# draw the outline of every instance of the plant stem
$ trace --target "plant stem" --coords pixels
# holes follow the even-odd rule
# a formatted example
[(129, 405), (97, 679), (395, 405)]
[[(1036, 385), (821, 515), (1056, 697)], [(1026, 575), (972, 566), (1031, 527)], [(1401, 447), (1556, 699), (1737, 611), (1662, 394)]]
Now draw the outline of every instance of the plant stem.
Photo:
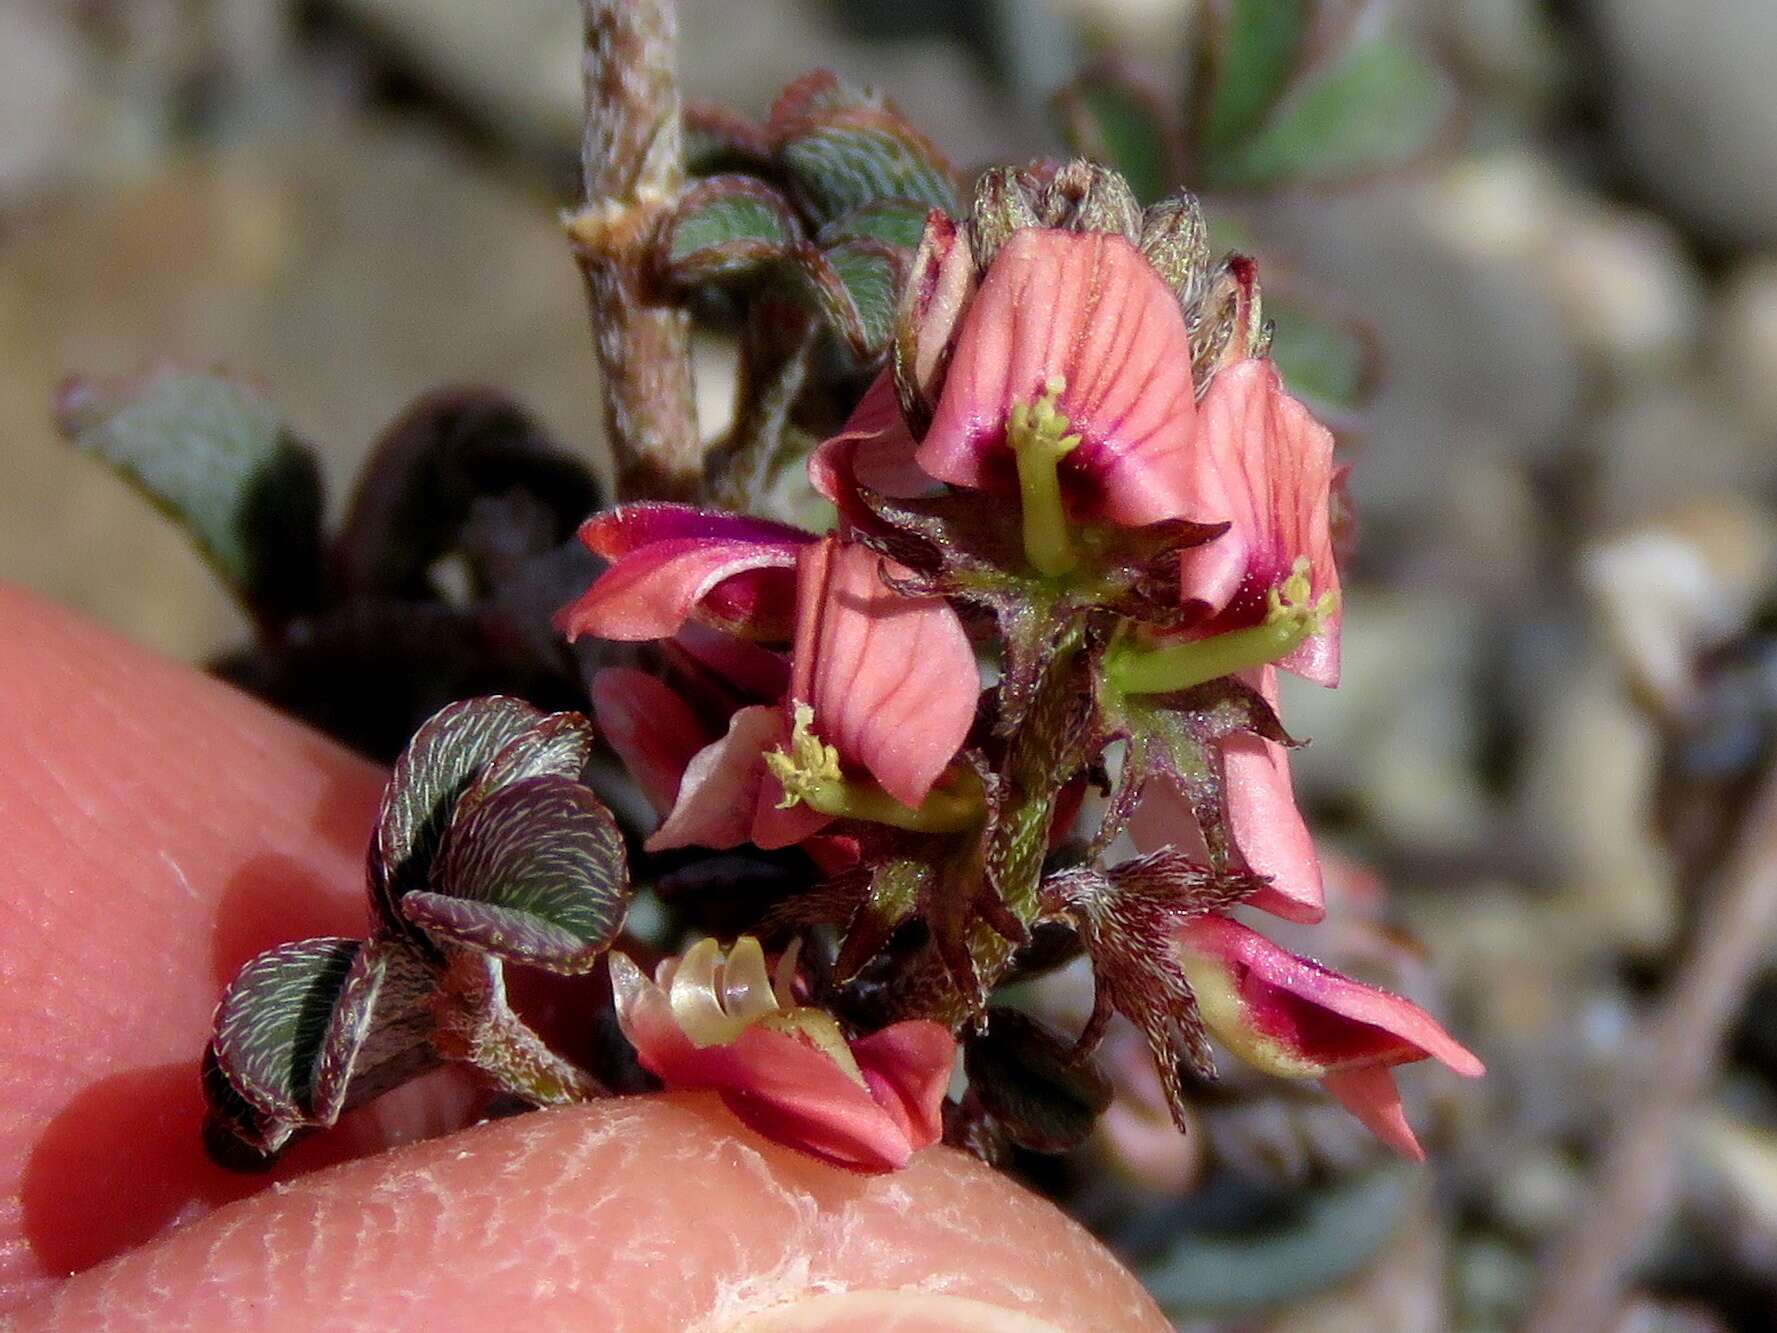
[(1686, 1121), (1718, 1068), (1723, 1041), (1777, 927), (1777, 766), (1771, 768), (1743, 812), (1714, 889), (1701, 912), (1696, 938), (1670, 986), (1648, 1043), (1646, 1063), (1634, 1069), (1622, 1102), (1628, 1113), (1615, 1125), (1596, 1168), (1597, 1189), (1547, 1261), (1543, 1291), (1525, 1326), (1526, 1333), (1602, 1333), (1613, 1326), (1635, 1265), (1649, 1237), (1670, 1206), (1677, 1176), (1675, 1156), (1686, 1140)]
[(649, 256), (658, 218), (675, 205), (684, 183), (680, 97), (676, 80), (677, 23), (674, 0), (581, 0), (585, 27), (584, 72), (586, 110), (582, 143), (583, 205), (568, 221), (568, 232), (585, 279), (600, 370), (606, 429), (620, 499), (695, 498), (702, 484), (702, 459), (689, 357), (689, 315), (665, 300), (653, 282)]

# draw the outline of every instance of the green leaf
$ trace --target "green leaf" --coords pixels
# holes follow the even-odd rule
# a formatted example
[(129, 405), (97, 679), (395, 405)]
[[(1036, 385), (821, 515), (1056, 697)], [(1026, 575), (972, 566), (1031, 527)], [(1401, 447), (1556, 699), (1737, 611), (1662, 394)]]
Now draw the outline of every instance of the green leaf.
[(904, 270), (905, 254), (881, 241), (865, 239), (845, 242), (824, 253), (808, 245), (787, 271), (802, 301), (819, 313), (840, 336), (855, 359), (866, 364), (885, 356), (894, 323)]
[(1256, 132), (1267, 112), (1285, 91), (1308, 38), (1314, 15), (1310, 0), (1213, 0), (1204, 9), (1196, 34), (1194, 123), (1203, 157), (1212, 159), (1225, 153)]
[(1376, 0), (1345, 0), (1324, 6), (1301, 0), (1224, 0), (1211, 6), (1197, 32), (1195, 105), (1190, 129), (1198, 181), (1210, 187), (1269, 188), (1303, 182), (1328, 183), (1398, 169), (1420, 158), (1447, 130), (1457, 109), (1453, 79), (1391, 26)]
[(866, 203), (833, 220), (821, 229), (817, 239), (822, 246), (832, 246), (851, 240), (875, 239), (911, 253), (918, 249), (923, 236), (929, 209), (926, 205), (908, 200), (882, 199)]
[(538, 723), (544, 715), (529, 704), (506, 696), (486, 696), (451, 704), (424, 723), (396, 761), (384, 793), (369, 867), (373, 900), (387, 923), (405, 929), (406, 923), (397, 906), (404, 893), (427, 886), (434, 858), (459, 798), (503, 747)]
[(680, 285), (734, 281), (755, 276), (802, 242), (801, 227), (787, 202), (760, 179), (741, 175), (725, 175), (708, 178), (687, 193), (664, 224), (656, 243), (656, 263), (669, 280)]
[(1071, 1041), (1027, 1014), (1007, 1007), (989, 1008), (986, 1031), (966, 1041), (963, 1064), (972, 1090), (1014, 1143), (1041, 1153), (1060, 1153), (1076, 1146), (1089, 1135), (1099, 1115), (1110, 1105), (1112, 1085), (1090, 1061), (1076, 1059)]
[(1454, 90), (1445, 75), (1399, 38), (1386, 33), (1372, 37), (1300, 83), (1265, 131), (1220, 162), (1214, 176), (1220, 184), (1250, 186), (1293, 180), (1331, 180), (1401, 167), (1420, 157), (1446, 127), (1455, 109)]
[(453, 823), (427, 889), (406, 894), (400, 904), (408, 918), (431, 934), (507, 959), (569, 973), (588, 970), (621, 930), (628, 896), (625, 845), (612, 817), (587, 787), (556, 774), (514, 781), (492, 793)]
[(322, 486), (319, 468), (310, 450), (288, 432), (270, 402), (242, 382), (219, 373), (161, 368), (139, 376), (112, 379), (76, 378), (64, 383), (57, 397), (58, 428), (76, 445), (108, 462), (189, 532), (202, 553), (252, 613), (275, 622), (312, 608), (319, 602)]
[(840, 280), (857, 314), (863, 342), (852, 349), (861, 358), (874, 359), (886, 352), (893, 326), (903, 277), (903, 258), (882, 241), (856, 240), (841, 243), (824, 253)]
[(947, 162), (931, 142), (888, 109), (874, 108), (822, 112), (782, 126), (778, 154), (811, 212), (824, 221), (831, 221), (864, 204), (883, 198), (896, 198), (955, 212), (958, 207), (958, 185)]
[(1167, 108), (1157, 92), (1114, 67), (1102, 66), (1089, 70), (1057, 92), (1053, 104), (1063, 138), (1074, 152), (1120, 171), (1141, 203), (1152, 203), (1177, 184), (1182, 173), (1176, 131)]
[(596, 743), (596, 729), (582, 713), (564, 712), (548, 715), (504, 744), (486, 765), (478, 779), (463, 794), (457, 804), (456, 818), (465, 818), (472, 809), (501, 788), (524, 779), (548, 774), (578, 780), (590, 759)]
[[(434, 1026), (430, 1003), (440, 975), (436, 963), (415, 947), (395, 938), (366, 941), (317, 938), (277, 947), (252, 959), (239, 973), (219, 1006), (203, 1077), (207, 1104), (206, 1141), (212, 1157), (231, 1169), (262, 1169), (301, 1130), (332, 1125), (344, 1111), (443, 1063), (430, 1040)], [(227, 1147), (231, 1138), (251, 1149), (247, 1154)]]
[(1359, 321), (1339, 318), (1298, 297), (1272, 288), (1265, 293), (1265, 313), (1275, 323), (1270, 351), (1291, 392), (1320, 406), (1350, 411), (1360, 407), (1368, 400), (1377, 370), (1373, 333)]
[(336, 1063), (361, 1040), (380, 978), (375, 969), (359, 966), (361, 940), (323, 937), (279, 946), (249, 960), (231, 984), (216, 1014), (214, 1045), (219, 1069), (242, 1098), (263, 1115), (305, 1124), (330, 1120), (329, 1108), (315, 1106), (317, 1071), (325, 1050)]

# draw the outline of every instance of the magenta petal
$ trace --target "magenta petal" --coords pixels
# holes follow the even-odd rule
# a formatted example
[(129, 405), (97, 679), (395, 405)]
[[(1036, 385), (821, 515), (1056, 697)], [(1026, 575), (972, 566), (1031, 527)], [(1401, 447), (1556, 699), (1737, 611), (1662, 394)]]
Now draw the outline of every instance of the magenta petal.
[(767, 775), (762, 757), (766, 749), (781, 743), (785, 735), (781, 708), (760, 704), (735, 712), (726, 735), (701, 749), (687, 764), (672, 809), (663, 823), (646, 841), (646, 850), (655, 851), (693, 845), (717, 849), (730, 848), (750, 840), (761, 787)]
[(797, 622), (791, 697), (813, 706), (815, 732), (847, 760), (863, 765), (895, 800), (916, 808), (958, 752), (972, 722), (980, 686), (974, 655), (957, 614), (942, 597), (903, 597), (883, 583), (879, 569), (907, 578), (910, 572), (868, 549), (830, 537), (803, 552), (799, 565)]
[(651, 544), (676, 539), (701, 539), (768, 546), (787, 545), (793, 548), (816, 540), (811, 534), (785, 524), (724, 511), (668, 502), (639, 502), (599, 513), (586, 521), (576, 533), (580, 541), (595, 553), (614, 562)]
[(937, 1142), (942, 1135), (942, 1109), (955, 1063), (956, 1043), (948, 1029), (930, 1020), (908, 1020), (891, 1025), (852, 1043), (851, 1050), (877, 1102), (896, 1118), (915, 1150)]
[(1411, 1160), (1424, 1161), (1425, 1153), (1407, 1120), (1394, 1079), (1387, 1067), (1371, 1066), (1328, 1073), (1321, 1081), (1329, 1093), (1380, 1140)]
[(663, 815), (674, 807), (683, 774), (694, 757), (712, 738), (686, 702), (657, 678), (632, 668), (606, 668), (595, 675), (589, 694), (600, 731), (656, 810)]
[(557, 625), (570, 640), (586, 633), (613, 640), (634, 641), (668, 637), (696, 610), (720, 626), (760, 637), (785, 637), (793, 599), (793, 567), (797, 551), (814, 537), (784, 524), (673, 504), (637, 504), (596, 516), (583, 525), (578, 536), (586, 546), (614, 562), (585, 594), (557, 614)]
[(934, 419), (916, 455), (924, 471), (952, 484), (979, 489), (1011, 490), (1012, 464), (1004, 427), (1013, 403), (1037, 399), (1052, 376), (1066, 379), (1059, 407), (1084, 440), (1063, 465), (1085, 508), (1120, 524), (1138, 525), (1175, 517), (1221, 522), (1220, 477), (1193, 461), (1196, 408), (1188, 333), (1176, 296), (1149, 263), (1122, 236), (1026, 228), (1003, 244), (965, 315)]
[(1227, 917), (1213, 915), (1194, 920), (1179, 931), (1179, 945), (1200, 958), (1211, 959), (1230, 971), (1248, 1022), (1258, 1032), (1305, 1064), (1319, 1066), (1323, 1073), (1369, 1065), (1391, 1065), (1433, 1057), (1466, 1077), (1479, 1077), (1485, 1070), (1480, 1061), (1446, 1032), (1426, 1011), (1404, 998), (1351, 979), (1284, 950), (1259, 933)]
[(815, 489), (835, 504), (841, 504), (852, 488), (834, 470), (848, 469), (851, 482), (879, 494), (893, 498), (914, 498), (936, 490), (936, 482), (919, 467), (914, 455), (917, 447), (903, 419), (890, 371), (884, 371), (877, 377), (853, 411), (840, 433), (821, 444), (809, 457), (809, 476)]
[(739, 584), (741, 576), (752, 576), (712, 608), (719, 623), (743, 625), (754, 619), (784, 623), (783, 609), (791, 602), (795, 547), (681, 538), (651, 544), (613, 564), (581, 597), (557, 614), (557, 626), (571, 641), (584, 633), (611, 640), (638, 641), (672, 636), (703, 600), (726, 581)]
[[(1197, 425), (1199, 466), (1219, 475), (1227, 507), (1213, 518), (1231, 523), (1229, 531), (1181, 556), (1181, 588), (1184, 598), (1200, 602), (1220, 618), (1211, 628), (1230, 629), (1258, 623), (1264, 616), (1267, 593), (1288, 578), (1298, 557), (1309, 560), (1312, 597), (1339, 591), (1339, 579), (1331, 538), (1332, 436), (1301, 403), (1286, 393), (1274, 365), (1267, 359), (1245, 359), (1218, 372), (1202, 401)], [(1339, 673), (1339, 629), (1336, 615), (1330, 626), (1280, 661), (1284, 667), (1324, 685), (1336, 685)]]

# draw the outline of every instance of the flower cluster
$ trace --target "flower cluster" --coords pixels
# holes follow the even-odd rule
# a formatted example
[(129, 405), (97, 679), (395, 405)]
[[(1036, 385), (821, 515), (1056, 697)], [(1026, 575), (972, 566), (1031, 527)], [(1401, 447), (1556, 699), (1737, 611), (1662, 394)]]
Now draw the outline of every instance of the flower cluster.
[[(1099, 1005), (1073, 1057), (1083, 1060), (1115, 1011), (1144, 1032), (1182, 1125), (1182, 1066), (1213, 1074), (1210, 1035), (1238, 1057), (1281, 1077), (1317, 1079), (1389, 1144), (1416, 1155), (1389, 1069), (1430, 1056), (1469, 1076), (1482, 1067), (1417, 1006), (1291, 955), (1231, 914), (1244, 907), (1311, 924), (1324, 913), (1319, 862), (1293, 796), (1275, 680), (1279, 668), (1331, 687), (1339, 674), (1338, 473), (1331, 434), (1285, 388), (1271, 360), (1254, 265), (1238, 255), (1211, 263), (1198, 206), (1183, 194), (1142, 210), (1118, 175), (1077, 162), (987, 172), (965, 221), (933, 211), (904, 289), (888, 361), (843, 427), (810, 456), (810, 479), (838, 516), (824, 536), (748, 516), (671, 504), (636, 504), (593, 517), (580, 535), (609, 567), (559, 618), (567, 635), (662, 643), (661, 671), (609, 667), (593, 683), (600, 727), (661, 814), (647, 848), (799, 848), (816, 868), (815, 883), (772, 904), (756, 933), (808, 942), (816, 964), (799, 973), (790, 944), (770, 984), (759, 942), (701, 943), (647, 981), (627, 959), (613, 958), (619, 1014), (645, 1065), (672, 1086), (715, 1087), (756, 1128), (862, 1170), (894, 1166), (935, 1135), (956, 1032), (971, 1041), (996, 983), (1032, 969), (1037, 928), (1066, 929), (1094, 968)], [(1143, 855), (1112, 864), (1107, 853), (1126, 833)]]

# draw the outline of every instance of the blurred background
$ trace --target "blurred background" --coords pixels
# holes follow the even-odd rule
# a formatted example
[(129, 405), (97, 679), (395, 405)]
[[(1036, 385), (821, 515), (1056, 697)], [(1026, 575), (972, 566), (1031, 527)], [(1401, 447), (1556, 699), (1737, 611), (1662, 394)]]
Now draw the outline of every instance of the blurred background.
[[(1031, 1177), (1119, 1245), (1186, 1328), (1486, 1330), (1521, 1326), (1543, 1257), (1580, 1208), (1600, 1130), (1656, 1081), (1638, 1025), (1671, 994), (1768, 755), (1777, 702), (1777, 525), (1777, 7), (1768, 0), (1406, 0), (1359, 10), (1403, 34), (1454, 111), (1429, 151), (1356, 180), (1206, 192), (1210, 212), (1304, 313), (1278, 336), (1304, 336), (1350, 458), (1360, 537), (1348, 579), (1345, 685), (1288, 697), (1298, 779), (1351, 911), (1353, 965), (1419, 969), (1454, 1030), (1490, 1063), (1483, 1085), (1458, 1088), (1421, 1067), (1407, 1074), (1437, 1171), (1381, 1168), (1319, 1104), (1233, 1083), (1204, 1101), (1204, 1131), (1182, 1150), (1134, 1088), (1095, 1143)], [(245, 641), (248, 623), (181, 534), (116, 477), (57, 438), (50, 404), (64, 374), (125, 372), (163, 358), (249, 372), (323, 456), (334, 510), (380, 426), (422, 391), (450, 381), (497, 385), (525, 403), (549, 432), (601, 467), (596, 383), (579, 278), (557, 222), (577, 188), (579, 16), (570, 0), (0, 0), (0, 572), (192, 662)], [(1092, 60), (1112, 55), (1182, 106), (1198, 5), (1184, 0), (681, 0), (685, 89), (758, 118), (780, 86), (818, 65), (884, 91), (964, 169), (1062, 151), (1052, 96)], [(1666, 1143), (1679, 1194), (1631, 1290), (1623, 1328), (1769, 1329), (1777, 1299), (1777, 951), (1732, 989), (1723, 1077)], [(704, 425), (720, 427), (727, 392), (711, 345)]]

